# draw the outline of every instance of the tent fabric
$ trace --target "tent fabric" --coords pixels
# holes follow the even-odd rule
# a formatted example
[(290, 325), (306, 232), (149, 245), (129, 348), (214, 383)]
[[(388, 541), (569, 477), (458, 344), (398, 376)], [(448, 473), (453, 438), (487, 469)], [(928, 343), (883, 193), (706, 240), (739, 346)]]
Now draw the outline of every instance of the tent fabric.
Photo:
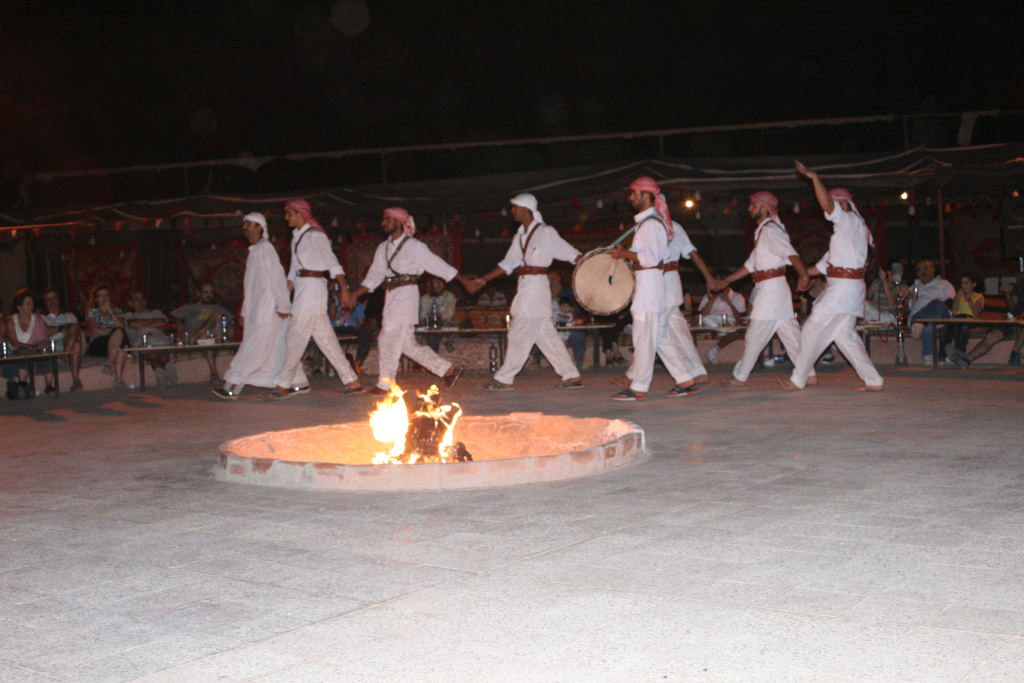
[[(763, 189), (771, 190), (784, 202), (808, 199), (809, 186), (793, 172), (791, 157), (736, 157), (688, 161), (643, 160), (617, 164), (604, 164), (480, 176), (320, 190), (277, 196), (260, 195), (248, 196), (201, 195), (155, 201), (134, 201), (85, 208), (0, 213), (0, 226), (76, 221), (133, 222), (156, 228), (156, 221), (186, 216), (240, 220), (243, 214), (253, 210), (279, 212), (285, 200), (302, 193), (310, 202), (316, 215), (348, 218), (378, 215), (385, 208), (399, 203), (415, 215), (460, 212), (491, 211), (506, 205), (509, 197), (527, 191), (537, 196), (541, 204), (619, 193), (637, 176), (650, 175), (667, 191), (680, 190), (741, 196)], [(805, 156), (800, 159), (820, 172), (827, 186), (848, 186), (859, 201), (883, 196), (891, 199), (894, 192), (906, 190), (930, 197), (939, 187), (948, 199), (1012, 191), (1024, 187), (1024, 144), (1010, 143), (993, 145), (937, 149), (921, 148), (885, 155)]]

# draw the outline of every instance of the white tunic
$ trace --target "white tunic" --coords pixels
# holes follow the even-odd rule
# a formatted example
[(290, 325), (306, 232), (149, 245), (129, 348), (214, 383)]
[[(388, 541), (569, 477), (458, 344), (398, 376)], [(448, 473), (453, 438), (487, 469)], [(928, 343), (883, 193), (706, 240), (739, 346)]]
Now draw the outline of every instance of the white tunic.
[[(681, 225), (673, 220), (674, 237), (668, 242), (665, 263), (676, 263), (681, 257), (690, 260), (693, 252), (698, 251)], [(667, 307), (680, 307), (684, 301), (684, 297), (680, 274), (678, 270), (664, 271), (666, 304)]]
[[(506, 273), (511, 274), (520, 266), (526, 266), (548, 268), (555, 259), (573, 263), (581, 253), (564, 240), (553, 227), (535, 221), (527, 228), (521, 224), (514, 237), (505, 256), (497, 265)], [(510, 308), (510, 315), (515, 316), (546, 318), (550, 316), (550, 301), (551, 295), (549, 281), (545, 274), (518, 276), (517, 291)]]
[[(822, 274), (826, 273), (829, 265), (851, 269), (863, 269), (867, 261), (869, 244), (873, 243), (870, 232), (863, 220), (856, 212), (844, 210), (839, 203), (835, 201), (832, 213), (824, 215), (834, 226), (828, 250), (815, 266)], [(820, 297), (815, 301), (813, 311), (818, 314), (844, 314), (862, 317), (866, 293), (866, 285), (863, 278), (827, 278), (826, 288)]]
[(326, 317), (327, 305), (327, 280), (321, 277), (300, 277), (297, 270), (329, 271), (331, 279), (345, 273), (332, 249), (329, 238), (322, 232), (317, 230), (307, 223), (301, 228), (294, 230), (291, 245), (292, 255), (288, 278), (294, 285), (294, 294), (292, 308), (292, 317), (300, 317), (322, 315)]
[[(771, 270), (790, 265), (790, 256), (797, 255), (783, 224), (775, 216), (762, 220), (754, 233), (755, 245), (744, 266), (750, 272)], [(753, 302), (750, 316), (751, 320), (787, 320), (795, 317), (791, 291), (786, 278), (782, 276), (762, 281), (755, 285), (756, 296), (751, 297)]]
[(634, 234), (631, 250), (637, 254), (640, 266), (646, 268), (636, 272), (636, 287), (630, 311), (635, 314), (662, 312), (666, 307), (664, 270), (650, 267), (658, 266), (667, 259), (668, 248), (667, 229), (660, 219), (654, 206), (634, 216), (635, 223), (639, 226)]
[[(426, 244), (413, 237), (400, 236), (397, 240), (389, 238), (380, 244), (375, 252), (373, 260), (362, 283), (369, 291), (373, 291), (382, 284), (385, 278), (397, 275), (420, 275), (425, 272), (432, 274), (448, 282), (456, 276), (458, 271), (430, 250)], [(402, 324), (415, 325), (419, 320), (419, 304), (420, 298), (418, 286), (414, 283), (392, 289), (386, 293), (382, 324)], [(388, 259), (391, 259), (389, 268)]]
[(269, 241), (262, 239), (249, 247), (243, 283), (243, 299), (241, 314), (244, 320), (243, 340), (224, 378), (229, 384), (274, 387), (274, 378), (280, 370), (284, 357), (284, 334), (286, 323), (276, 313), (288, 313), (291, 307), (283, 268), (276, 250)]

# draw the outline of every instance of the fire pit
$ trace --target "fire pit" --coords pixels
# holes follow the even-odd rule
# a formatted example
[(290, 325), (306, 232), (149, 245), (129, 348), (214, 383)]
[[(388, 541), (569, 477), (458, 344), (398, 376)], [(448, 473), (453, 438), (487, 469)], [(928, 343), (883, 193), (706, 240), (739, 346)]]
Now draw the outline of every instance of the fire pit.
[[(225, 481), (298, 488), (350, 490), (432, 490), (500, 486), (565, 479), (596, 474), (640, 462), (646, 455), (643, 431), (633, 423), (618, 419), (582, 418), (538, 413), (515, 413), (499, 416), (462, 416), (459, 406), (433, 406), (445, 415), (440, 422), (453, 427), (437, 438), (438, 451), (448, 450), (446, 454), (422, 453), (411, 455), (408, 446), (399, 447), (393, 438), (381, 439), (379, 416), (389, 408), (388, 398), (380, 403), (369, 421), (325, 425), (258, 434), (226, 442), (220, 446), (220, 462), (214, 476)], [(409, 414), (411, 427), (423, 410), (423, 404)]]

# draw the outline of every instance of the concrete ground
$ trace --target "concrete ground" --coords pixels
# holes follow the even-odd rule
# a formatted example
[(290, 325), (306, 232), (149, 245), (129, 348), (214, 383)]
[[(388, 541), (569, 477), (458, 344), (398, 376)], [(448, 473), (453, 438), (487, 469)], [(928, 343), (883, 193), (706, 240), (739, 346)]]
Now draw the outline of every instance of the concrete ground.
[(313, 394), (280, 403), (214, 401), (202, 384), (143, 394), (100, 391), (15, 403), (0, 400), (0, 680), (5, 681), (527, 681), (1024, 681), (1024, 496), (1021, 437), (1024, 373), (1004, 367), (962, 372), (883, 368), (884, 393), (851, 394), (858, 381), (848, 369), (822, 371), (821, 386), (791, 395), (774, 388), (781, 369), (758, 372), (744, 391), (714, 386), (692, 397), (623, 404), (607, 401), (613, 370), (585, 374), (585, 391), (556, 393), (551, 370), (530, 370), (509, 394), (485, 394), (477, 377), (465, 377), (453, 393), (470, 415), (535, 410), (579, 416), (623, 416), (645, 428), (652, 459), (631, 468), (597, 477), (552, 484), (446, 493), (322, 493), (219, 483), (210, 476), (220, 441), (257, 431), (365, 418), (370, 400), (338, 398), (326, 379), (315, 384)]

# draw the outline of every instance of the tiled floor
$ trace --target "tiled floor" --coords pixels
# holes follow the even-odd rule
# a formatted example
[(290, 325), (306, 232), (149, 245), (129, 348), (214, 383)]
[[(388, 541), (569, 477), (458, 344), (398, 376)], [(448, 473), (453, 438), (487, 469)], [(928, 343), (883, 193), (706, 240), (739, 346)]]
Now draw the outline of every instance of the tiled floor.
[(848, 370), (822, 372), (822, 386), (794, 395), (774, 389), (781, 371), (755, 373), (748, 390), (709, 388), (692, 397), (623, 404), (607, 401), (612, 374), (587, 374), (585, 391), (557, 393), (549, 370), (531, 370), (505, 395), (479, 391), (480, 378), (466, 377), (453, 394), (470, 415), (535, 410), (579, 416), (623, 416), (643, 426), (653, 458), (636, 467), (590, 479), (511, 488), (439, 493), (371, 494), (317, 493), (219, 483), (210, 476), (220, 441), (258, 431), (365, 418), (370, 400), (338, 398), (333, 384), (317, 383), (312, 394), (282, 403), (218, 402), (199, 384), (144, 395), (103, 391), (0, 405), (0, 681), (157, 681), (253, 680), (266, 681), (1024, 681), (1024, 373), (995, 368), (964, 373), (889, 368), (882, 394), (851, 394), (857, 380)]

